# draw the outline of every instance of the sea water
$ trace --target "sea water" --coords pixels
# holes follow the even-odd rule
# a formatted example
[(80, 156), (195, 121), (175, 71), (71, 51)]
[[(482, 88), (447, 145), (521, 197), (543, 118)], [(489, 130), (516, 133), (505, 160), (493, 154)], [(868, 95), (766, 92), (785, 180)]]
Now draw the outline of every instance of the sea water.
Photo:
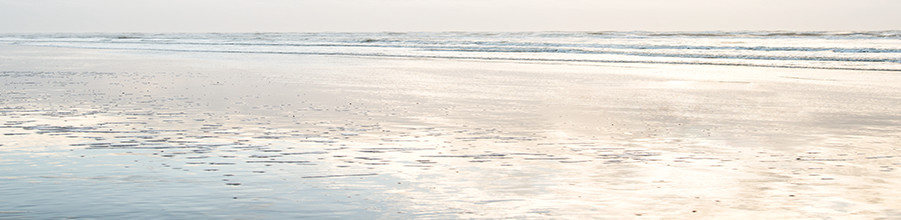
[(563, 62), (636, 63), (646, 63), (760, 66), (803, 68), (899, 71), (901, 67), (901, 31), (831, 32), (747, 31), (743, 32), (565, 32), (479, 33), (457, 32), (419, 33), (219, 33), (197, 34), (172, 33), (166, 34), (132, 33), (59, 34), (0, 34), (0, 43), (23, 45), (108, 49), (183, 52), (287, 54), (299, 54), (459, 59)]

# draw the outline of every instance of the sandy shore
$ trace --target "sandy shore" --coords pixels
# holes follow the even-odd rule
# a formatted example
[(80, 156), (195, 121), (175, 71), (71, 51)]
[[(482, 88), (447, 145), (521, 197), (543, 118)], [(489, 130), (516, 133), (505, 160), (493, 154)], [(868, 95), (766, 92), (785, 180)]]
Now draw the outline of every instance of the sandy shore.
[(901, 154), (901, 74), (880, 72), (685, 65), (550, 63), (289, 55), (141, 52), (13, 46), (0, 46), (0, 207), (0, 217), (25, 218), (158, 218), (162, 217), (243, 218), (328, 217), (351, 218), (644, 218), (901, 218)]

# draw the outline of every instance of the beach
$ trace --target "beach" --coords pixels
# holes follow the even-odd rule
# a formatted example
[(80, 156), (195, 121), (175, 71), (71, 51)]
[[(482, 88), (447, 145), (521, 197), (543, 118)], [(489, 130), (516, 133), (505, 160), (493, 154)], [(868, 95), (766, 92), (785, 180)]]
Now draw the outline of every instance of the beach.
[(585, 58), (548, 59), (542, 54), (511, 58), (481, 57), (425, 54), (380, 56), (345, 53), (247, 53), (178, 49), (125, 50), (120, 48), (75, 48), (60, 46), (0, 44), (0, 211), (0, 218), (201, 218), (256, 219), (311, 218), (393, 219), (420, 218), (454, 219), (461, 218), (660, 218), (673, 219), (790, 218), (901, 219), (901, 154), (901, 77), (894, 62), (874, 68), (850, 62), (881, 62), (878, 58), (835, 59), (830, 69), (813, 68), (820, 60), (770, 65), (771, 59), (693, 64), (688, 60), (594, 62)]

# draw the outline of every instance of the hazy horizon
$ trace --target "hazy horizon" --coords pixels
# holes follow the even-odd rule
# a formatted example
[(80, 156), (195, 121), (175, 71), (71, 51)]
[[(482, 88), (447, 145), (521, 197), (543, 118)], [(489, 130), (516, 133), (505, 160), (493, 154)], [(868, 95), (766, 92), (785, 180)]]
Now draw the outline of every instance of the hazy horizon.
[(27, 32), (23, 31), (17, 32), (0, 32), (4, 34), (65, 34), (69, 33), (76, 34), (82, 33), (87, 34), (95, 33), (100, 34), (130, 33), (139, 34), (200, 34), (233, 33), (238, 34), (247, 33), (252, 34), (305, 33), (375, 33), (471, 33), (553, 33), (557, 32), (562, 33), (637, 33), (645, 32), (650, 33), (697, 33), (716, 32), (731, 33), (754, 32), (775, 32), (798, 33), (810, 33), (814, 32), (839, 33), (844, 32), (855, 33), (878, 32), (901, 32), (901, 29), (869, 30), (789, 30), (785, 29), (781, 30), (766, 30), (762, 29), (760, 30), (568, 30), (564, 31), (548, 30), (514, 31), (458, 31), (454, 30), (440, 31), (341, 31), (37, 31)]
[(462, 32), (597, 31), (866, 31), (901, 30), (901, 1), (877, 0), (850, 1), (832, 0), (823, 1), (803, 0), (789, 2), (773, 0), (734, 0), (728, 1), (694, 0), (677, 1), (643, 0), (626, 2), (575, 0), (552, 1), (546, 0), (492, 0), (482, 1), (468, 0), (452, 1), (430, 0), (360, 0), (338, 1), (307, 0), (301, 1), (276, 0), (264, 1), (232, 0), (159, 1), (61, 0), (23, 1), (19, 0), (0, 0), (0, 33), (90, 32), (435, 32), (458, 31)]

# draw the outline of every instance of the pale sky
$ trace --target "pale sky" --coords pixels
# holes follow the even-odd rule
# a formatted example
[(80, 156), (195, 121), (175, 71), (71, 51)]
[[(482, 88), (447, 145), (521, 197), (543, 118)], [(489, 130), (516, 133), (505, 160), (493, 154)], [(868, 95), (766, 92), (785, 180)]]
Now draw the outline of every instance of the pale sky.
[(754, 30), (901, 30), (901, 0), (346, 0), (0, 0), (0, 33), (21, 32), (255, 32), (384, 31), (631, 31), (636, 30), (659, 31)]

